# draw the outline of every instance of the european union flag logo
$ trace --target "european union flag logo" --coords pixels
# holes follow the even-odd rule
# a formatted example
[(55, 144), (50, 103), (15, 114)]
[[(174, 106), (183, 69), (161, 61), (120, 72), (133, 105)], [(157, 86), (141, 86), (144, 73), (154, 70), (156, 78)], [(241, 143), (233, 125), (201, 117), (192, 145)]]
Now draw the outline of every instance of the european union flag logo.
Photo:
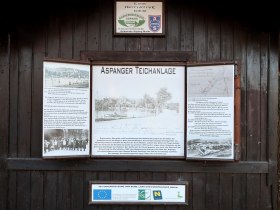
[(154, 200), (162, 200), (162, 194), (160, 190), (156, 190), (158, 191), (153, 191), (153, 194)]
[(111, 189), (94, 189), (93, 192), (93, 200), (111, 200), (112, 196), (112, 192)]

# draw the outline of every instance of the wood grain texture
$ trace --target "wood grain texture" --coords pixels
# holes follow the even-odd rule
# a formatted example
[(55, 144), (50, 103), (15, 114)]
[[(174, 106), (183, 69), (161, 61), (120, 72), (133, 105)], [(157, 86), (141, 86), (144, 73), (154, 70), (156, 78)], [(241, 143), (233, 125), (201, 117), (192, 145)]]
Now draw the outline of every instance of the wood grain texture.
[(41, 171), (33, 171), (35, 172), (31, 172), (31, 205), (30, 209), (33, 210), (41, 210), (43, 209), (44, 197), (44, 173)]

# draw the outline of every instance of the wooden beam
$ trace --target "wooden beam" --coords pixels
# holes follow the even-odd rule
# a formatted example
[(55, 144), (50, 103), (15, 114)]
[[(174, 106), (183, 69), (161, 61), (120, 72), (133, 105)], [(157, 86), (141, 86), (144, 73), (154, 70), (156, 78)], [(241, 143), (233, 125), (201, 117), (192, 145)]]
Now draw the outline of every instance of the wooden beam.
[(144, 171), (149, 172), (192, 172), (215, 173), (268, 173), (268, 162), (264, 161), (252, 161), (230, 162), (202, 162), (179, 160), (134, 160), (88, 159), (65, 159), (55, 160), (36, 158), (7, 158), (6, 165), (7, 170), (38, 170), (49, 171), (47, 170), (63, 171), (67, 171), (71, 170), (76, 171), (131, 171), (140, 172)]

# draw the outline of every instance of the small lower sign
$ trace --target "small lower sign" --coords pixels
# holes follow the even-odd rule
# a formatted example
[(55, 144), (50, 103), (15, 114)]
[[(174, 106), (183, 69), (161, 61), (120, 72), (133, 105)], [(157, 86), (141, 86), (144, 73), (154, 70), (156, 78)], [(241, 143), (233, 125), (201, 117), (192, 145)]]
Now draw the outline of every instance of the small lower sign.
[(188, 199), (187, 201), (188, 193), (188, 182), (176, 182), (160, 183), (156, 182), (144, 183), (137, 182), (131, 183), (107, 182), (90, 182), (90, 193), (89, 204), (164, 204), (164, 205), (168, 204), (173, 205), (184, 204), (184, 205), (188, 204)]

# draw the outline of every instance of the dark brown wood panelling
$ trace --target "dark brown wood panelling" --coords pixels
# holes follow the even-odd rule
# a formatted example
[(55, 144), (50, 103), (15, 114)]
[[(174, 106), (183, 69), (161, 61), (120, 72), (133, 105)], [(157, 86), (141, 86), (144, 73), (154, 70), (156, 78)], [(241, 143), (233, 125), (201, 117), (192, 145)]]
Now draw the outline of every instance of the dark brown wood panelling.
[[(0, 125), (0, 209), (63, 210), (93, 209), (104, 210), (137, 210), (228, 209), (277, 209), (277, 158), (278, 136), (276, 128), (278, 117), (278, 33), (246, 27), (240, 19), (230, 19), (213, 11), (200, 8), (187, 2), (166, 0), (166, 35), (160, 37), (144, 36), (113, 36), (113, 0), (99, 0), (91, 3), (89, 8), (78, 8), (71, 11), (65, 8), (60, 12), (50, 14), (38, 25), (19, 23), (10, 34), (0, 34), (0, 108), (1, 112)], [(93, 61), (152, 61), (170, 62), (203, 61), (237, 61), (241, 76), (241, 162), (221, 162), (180, 160), (100, 159), (44, 160), (41, 157), (42, 147), (42, 93), (43, 61), (45, 57), (56, 59), (86, 60), (91, 57)], [(181, 180), (189, 182), (189, 206), (113, 205), (88, 205), (89, 181), (174, 181)]]

